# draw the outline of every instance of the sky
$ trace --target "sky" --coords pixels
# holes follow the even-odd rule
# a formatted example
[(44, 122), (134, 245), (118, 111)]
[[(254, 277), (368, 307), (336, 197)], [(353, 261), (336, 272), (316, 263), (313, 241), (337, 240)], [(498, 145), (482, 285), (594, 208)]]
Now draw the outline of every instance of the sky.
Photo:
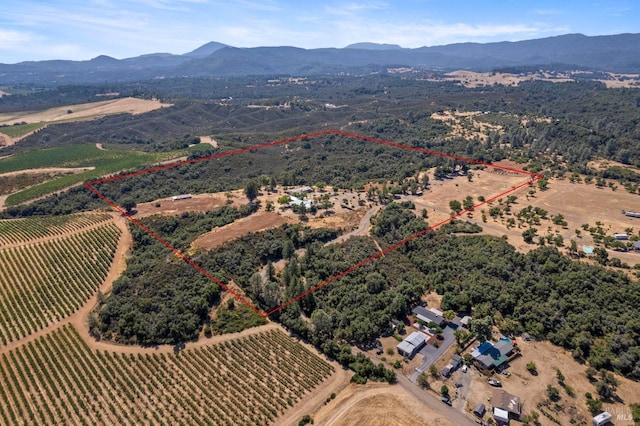
[(640, 1), (635, 0), (298, 0), (3, 0), (0, 9), (0, 63), (13, 63), (30, 60), (60, 59), (87, 60), (100, 55), (107, 55), (120, 59), (149, 53), (164, 52), (179, 54), (189, 52), (212, 40), (237, 47), (276, 46), (293, 46), (307, 48), (342, 47), (359, 42), (390, 43), (409, 48), (464, 42), (516, 41), (572, 33), (603, 35), (640, 32)]

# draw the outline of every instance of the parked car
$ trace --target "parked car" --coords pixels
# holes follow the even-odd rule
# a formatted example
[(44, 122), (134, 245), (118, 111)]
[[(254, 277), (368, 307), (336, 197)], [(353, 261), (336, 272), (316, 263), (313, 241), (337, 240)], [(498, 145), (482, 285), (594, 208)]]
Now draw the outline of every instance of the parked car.
[(384, 352), (383, 351), (382, 347), (378, 347), (376, 351), (377, 356), (378, 355), (380, 355)]
[(446, 404), (450, 406), (452, 405), (451, 401), (449, 397), (445, 395), (441, 397), (441, 401)]
[(492, 386), (497, 387), (501, 387), (502, 385), (500, 381), (499, 380), (489, 379), (488, 378), (488, 383)]
[(501, 372), (501, 374), (507, 377), (508, 377), (512, 374), (507, 370), (505, 370)]
[(462, 370), (463, 373), (466, 373), (468, 368), (467, 365), (463, 365)]
[(463, 387), (463, 384), (461, 382), (457, 382), (456, 384), (455, 382), (455, 387), (458, 388)]

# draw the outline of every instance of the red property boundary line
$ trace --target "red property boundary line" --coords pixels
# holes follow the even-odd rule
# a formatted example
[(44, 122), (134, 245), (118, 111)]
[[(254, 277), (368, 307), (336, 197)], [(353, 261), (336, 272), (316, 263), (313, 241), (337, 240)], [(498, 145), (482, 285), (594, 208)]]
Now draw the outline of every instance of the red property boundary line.
[[(359, 268), (373, 261), (419, 237), (467, 213), (506, 195), (532, 184), (542, 178), (542, 175), (514, 168), (487, 163), (476, 160), (417, 147), (410, 146), (379, 139), (337, 130), (326, 130), (303, 135), (216, 154), (210, 156), (167, 164), (85, 183), (85, 187), (151, 236), (157, 240), (185, 261), (257, 313), (263, 317), (267, 317)], [(358, 263), (287, 301), (270, 311), (266, 312), (258, 308), (241, 295), (234, 291), (161, 237), (100, 192), (94, 186), (100, 184), (125, 179), (131, 177), (229, 156), (313, 138), (326, 135), (335, 135), (412, 151), (419, 153), (442, 157), (528, 176), (526, 181), (481, 202), (398, 242), (384, 250)]]

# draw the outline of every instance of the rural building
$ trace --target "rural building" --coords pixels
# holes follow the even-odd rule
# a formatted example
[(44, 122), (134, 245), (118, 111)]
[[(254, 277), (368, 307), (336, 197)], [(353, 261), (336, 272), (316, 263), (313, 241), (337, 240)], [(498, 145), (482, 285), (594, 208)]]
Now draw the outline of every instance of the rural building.
[(188, 199), (192, 198), (192, 194), (182, 194), (180, 195), (172, 196), (172, 200), (174, 201)]
[(634, 241), (633, 244), (633, 249), (636, 251), (640, 251), (640, 241)]
[(459, 368), (462, 364), (463, 359), (462, 358), (460, 355), (456, 354), (452, 356), (451, 365), (453, 366), (454, 370)]
[(484, 404), (482, 403), (478, 403), (478, 405), (474, 408), (473, 412), (477, 417), (482, 418), (486, 412), (486, 408)]
[(460, 355), (454, 354), (450, 362), (445, 366), (441, 372), (441, 375), (448, 378), (450, 375), (462, 365), (462, 358)]
[(446, 378), (447, 378), (451, 375), (454, 370), (454, 369), (452, 364), (447, 364), (443, 369), (441, 372), (441, 375)]
[(428, 336), (421, 332), (415, 331), (405, 338), (402, 342), (397, 345), (397, 349), (399, 354), (410, 358), (414, 356), (426, 343)]
[(640, 213), (628, 211), (623, 211), (624, 214), (628, 217), (636, 218), (640, 218)]
[(611, 414), (605, 411), (601, 413), (594, 417), (593, 418), (593, 425), (596, 426), (602, 426), (606, 425), (611, 422), (612, 418)]
[(311, 209), (313, 206), (313, 201), (311, 200), (304, 200), (294, 196), (290, 196), (290, 198), (289, 205), (293, 207), (295, 206), (296, 207), (303, 206), (307, 209)]
[(502, 409), (494, 407), (493, 410), (493, 416), (498, 425), (509, 425), (509, 419), (508, 412)]
[(615, 233), (613, 235), (616, 240), (628, 240), (629, 238), (628, 234), (624, 233)]
[(494, 408), (498, 408), (507, 412), (509, 418), (519, 420), (521, 413), (521, 402), (519, 397), (510, 394), (503, 389), (494, 389), (492, 397), (492, 405)]
[[(440, 311), (436, 310), (432, 310), (419, 306), (418, 306), (413, 309), (413, 313), (416, 315), (417, 319), (423, 321), (427, 324), (431, 322), (435, 323), (439, 326), (441, 326), (445, 323), (445, 319)], [(436, 313), (440, 312), (440, 314)]]
[(508, 339), (502, 339), (494, 345), (492, 342), (486, 341), (473, 351), (471, 354), (475, 361), (475, 365), (480, 369), (486, 372), (499, 368), (515, 356), (513, 349), (514, 349), (512, 342)]
[(469, 322), (471, 321), (472, 317), (467, 315), (463, 317), (462, 317), (460, 321), (461, 326), (465, 328), (468, 328)]

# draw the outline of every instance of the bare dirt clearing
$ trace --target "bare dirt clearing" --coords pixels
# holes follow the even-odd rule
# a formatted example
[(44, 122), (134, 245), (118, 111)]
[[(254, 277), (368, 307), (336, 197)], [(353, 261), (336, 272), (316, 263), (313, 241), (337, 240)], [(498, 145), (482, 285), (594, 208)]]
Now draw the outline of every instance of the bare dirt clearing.
[(366, 426), (381, 425), (413, 425), (417, 424), (433, 426), (448, 426), (452, 424), (436, 412), (427, 408), (401, 387), (376, 383), (364, 385), (351, 384), (337, 395), (335, 399), (323, 407), (313, 416), (315, 425), (362, 425)]
[(156, 100), (148, 100), (129, 97), (123, 98), (82, 104), (70, 105), (48, 109), (43, 111), (30, 111), (0, 114), (0, 125), (5, 124), (11, 125), (17, 122), (33, 123), (88, 119), (110, 114), (124, 113), (137, 114), (145, 113), (159, 108), (171, 106), (171, 104), (164, 104)]
[[(184, 212), (195, 211), (204, 212), (218, 208), (226, 204), (227, 198), (222, 192), (217, 194), (203, 194), (193, 195), (191, 198), (173, 201), (171, 197), (140, 204), (136, 207), (135, 217), (145, 217), (156, 214), (169, 215), (178, 215)], [(239, 195), (231, 199), (236, 206), (240, 205), (247, 202), (247, 198)]]
[(218, 143), (213, 137), (209, 136), (200, 136), (200, 143), (207, 144), (208, 144), (214, 147), (218, 147), (219, 146)]
[(90, 167), (64, 168), (49, 168), (29, 169), (16, 171), (0, 174), (0, 178), (1, 178), (23, 174), (29, 174), (52, 173), (79, 173), (83, 171), (89, 170), (93, 170), (96, 168), (92, 166)]
[(219, 246), (226, 242), (240, 237), (250, 232), (258, 232), (277, 227), (289, 221), (284, 217), (275, 213), (261, 211), (247, 217), (237, 220), (230, 224), (213, 230), (201, 236), (193, 242), (193, 247), (200, 248), (211, 249)]

